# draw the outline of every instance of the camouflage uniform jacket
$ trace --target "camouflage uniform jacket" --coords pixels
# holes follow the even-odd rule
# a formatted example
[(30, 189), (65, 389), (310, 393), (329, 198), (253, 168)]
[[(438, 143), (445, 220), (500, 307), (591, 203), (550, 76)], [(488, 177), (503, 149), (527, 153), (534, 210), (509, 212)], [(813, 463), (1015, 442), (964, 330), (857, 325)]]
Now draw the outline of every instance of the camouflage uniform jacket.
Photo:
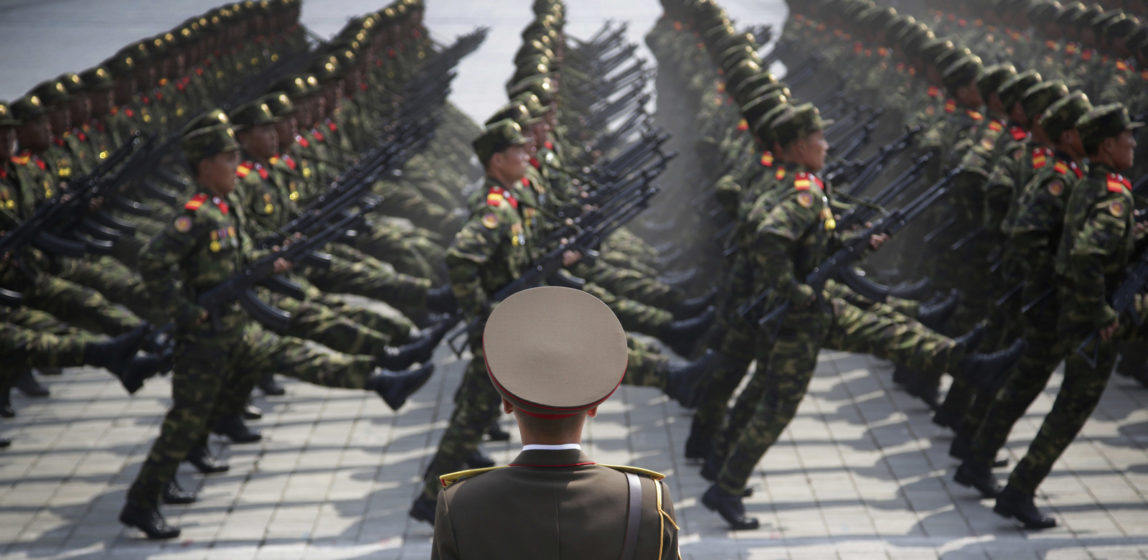
[[(195, 301), (198, 295), (216, 286), (238, 272), (246, 264), (253, 247), (244, 230), (243, 209), (234, 203), (232, 197), (222, 198), (209, 193), (201, 188), (198, 193), (185, 203), (182, 210), (161, 232), (142, 248), (139, 257), (139, 272), (147, 289), (154, 297), (154, 301), (163, 306), (163, 314), (174, 319), (178, 328), (185, 329), (197, 322), (201, 309)], [(230, 330), (243, 322), (245, 317), (234, 305), (232, 312), (218, 318), (225, 329)]]
[(531, 261), (533, 240), (525, 223), (517, 197), (509, 189), (487, 176), (482, 190), (486, 196), (481, 206), (473, 208), (468, 220), (456, 235), (446, 254), (446, 263), (452, 288), (462, 310), (472, 319), (484, 316), (490, 304), (489, 296), (519, 277)]
[(287, 189), (282, 188), (273, 181), (270, 165), (246, 159), (236, 169), (237, 185), (233, 196), (242, 206), (249, 219), (245, 225), (248, 229), (245, 233), (259, 237), (272, 234), (277, 231), (298, 213), (293, 201), (289, 199)]
[(815, 175), (797, 167), (782, 179), (776, 204), (766, 213), (756, 230), (754, 249), (755, 281), (757, 290), (772, 289), (776, 295), (774, 301), (790, 300), (796, 303), (807, 302), (816, 295), (810, 287), (804, 284), (804, 277), (826, 258), (837, 244), (835, 225), (824, 183)]
[(1067, 205), (1063, 231), (1055, 262), (1056, 272), (1070, 282), (1080, 307), (1071, 311), (1092, 327), (1097, 328), (1110, 324), (1117, 319), (1117, 314), (1109, 305), (1107, 296), (1130, 260), (1134, 249), (1134, 207), (1130, 181), (1106, 165), (1093, 163), (1085, 178), (1072, 193)]
[(1067, 202), (1083, 177), (1083, 171), (1069, 156), (1058, 152), (1050, 159), (1033, 161), (1035, 176), (1025, 185), (1019, 200), (1015, 216), (1005, 224), (1004, 230), (1010, 237), (1010, 250), (1023, 264), (1029, 278), (1044, 278), (1044, 282), (1051, 282), (1055, 275), (1054, 260), (1058, 244), (1061, 239)]

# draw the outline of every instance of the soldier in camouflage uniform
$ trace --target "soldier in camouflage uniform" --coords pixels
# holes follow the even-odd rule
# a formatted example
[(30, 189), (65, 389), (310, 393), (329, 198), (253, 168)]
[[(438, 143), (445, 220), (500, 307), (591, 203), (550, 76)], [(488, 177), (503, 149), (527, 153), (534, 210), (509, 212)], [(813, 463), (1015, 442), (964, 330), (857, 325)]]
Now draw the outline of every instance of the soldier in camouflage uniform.
[[(158, 500), (187, 504), (196, 498), (182, 491), (173, 480), (177, 466), (194, 450), (204, 448), (211, 420), (231, 416), (240, 411), (260, 372), (266, 367), (328, 386), (376, 390), (392, 408), (398, 408), (429, 376), (433, 368), (400, 374), (377, 373), (374, 358), (317, 352), (294, 339), (276, 337), (250, 322), (234, 302), (211, 316), (195, 303), (195, 295), (211, 288), (242, 269), (252, 246), (242, 227), (245, 218), (243, 208), (228, 196), (234, 188), (239, 146), (225, 114), (217, 110), (205, 114), (190, 125), (182, 140), (183, 151), (201, 190), (186, 203), (183, 212), (140, 252), (141, 273), (150, 290), (175, 322), (175, 370), (173, 376), (173, 404), (143, 467), (132, 486), (119, 521), (143, 531), (152, 539), (167, 539), (179, 536), (179, 530), (168, 525), (158, 510)], [(292, 264), (277, 260), (276, 271), (286, 271)], [(207, 463), (215, 473), (221, 470)]]
[[(1147, 230), (1143, 224), (1136, 224), (1130, 182), (1120, 173), (1132, 167), (1136, 142), (1131, 132), (1142, 124), (1131, 122), (1126, 109), (1119, 103), (1093, 108), (1075, 123), (1089, 164), (1088, 172), (1073, 189), (1066, 204), (1063, 230), (1054, 261), (1059, 305), (1058, 330), (1065, 355), (1065, 377), (1053, 406), (1025, 455), (1014, 469), (1005, 488), (998, 495), (994, 511), (1006, 517), (1015, 517), (1027, 527), (1036, 529), (1056, 526), (1055, 520), (1040, 513), (1033, 500), (1036, 489), (1088, 418), (1102, 395), (1116, 358), (1115, 340), (1134, 337), (1143, 343), (1144, 333), (1134, 333), (1108, 304), (1109, 291), (1132, 257), (1136, 246), (1141, 245)], [(1097, 335), (1085, 350), (1095, 352), (1096, 360), (1091, 366), (1075, 349), (1093, 334)], [(1136, 312), (1143, 313), (1146, 307), (1142, 294), (1136, 304)]]
[[(869, 353), (898, 361), (916, 369), (933, 372), (950, 372), (967, 378), (974, 371), (990, 376), (1011, 366), (1020, 355), (1021, 343), (998, 355), (981, 355), (970, 352), (966, 344), (941, 336), (918, 325), (896, 323), (880, 315), (867, 312), (839, 298), (819, 294), (801, 280), (831, 251), (836, 227), (825, 184), (814, 174), (823, 167), (828, 146), (822, 134), (823, 125), (817, 109), (806, 103), (773, 122), (776, 139), (794, 165), (778, 201), (760, 223), (756, 232), (755, 264), (762, 273), (757, 285), (773, 291), (765, 309), (788, 302), (792, 309), (777, 320), (781, 322), (764, 368), (770, 375), (756, 410), (726, 457), (715, 482), (701, 499), (707, 508), (718, 512), (734, 529), (756, 529), (758, 520), (746, 517), (741, 500), (753, 468), (794, 415), (811, 378), (820, 346)], [(886, 240), (881, 235), (868, 240), (873, 250)]]
[[(518, 277), (537, 256), (533, 229), (524, 218), (525, 204), (519, 202), (514, 185), (520, 185), (529, 165), (528, 140), (515, 120), (505, 119), (488, 124), (486, 130), (474, 142), (474, 149), (486, 169), (482, 205), (473, 207), (471, 216), (450, 247), (447, 262), (454, 292), (467, 323), (480, 322), (495, 303), (490, 297)], [(499, 398), (487, 377), (479, 330), (467, 334), (472, 355), (455, 396), (455, 406), (448, 426), (426, 470), (423, 489), (412, 505), (409, 514), (416, 519), (433, 523), (436, 497), (441, 487), (439, 476), (459, 469), (465, 463), (475, 466), (474, 461), (489, 462), (486, 458), (476, 455), (477, 446), (483, 434), (497, 417)], [(636, 341), (629, 340), (630, 366), (623, 384), (658, 387), (678, 399), (688, 398), (699, 375), (707, 365), (704, 360), (682, 367), (671, 368), (666, 360)], [(563, 263), (568, 266), (581, 258), (577, 252), (567, 252)]]
[(1010, 252), (1023, 269), (1024, 282), (1020, 297), (1023, 304), (1020, 318), (1029, 346), (1017, 366), (994, 397), (972, 433), (961, 432), (956, 439), (964, 439), (968, 452), (954, 479), (959, 483), (976, 487), (984, 497), (996, 497), (1000, 490), (990, 471), (992, 460), (1003, 446), (1012, 427), (1044, 387), (1066, 352), (1059, 333), (1049, 326), (1057, 324), (1059, 310), (1056, 289), (1054, 260), (1062, 235), (1066, 204), (1084, 176), (1084, 149), (1074, 123), (1093, 107), (1084, 93), (1076, 93), (1050, 106), (1041, 120), (1043, 129), (1056, 149), (1048, 160), (1034, 162), (1035, 175), (1024, 188), (1017, 215), (1008, 227)]

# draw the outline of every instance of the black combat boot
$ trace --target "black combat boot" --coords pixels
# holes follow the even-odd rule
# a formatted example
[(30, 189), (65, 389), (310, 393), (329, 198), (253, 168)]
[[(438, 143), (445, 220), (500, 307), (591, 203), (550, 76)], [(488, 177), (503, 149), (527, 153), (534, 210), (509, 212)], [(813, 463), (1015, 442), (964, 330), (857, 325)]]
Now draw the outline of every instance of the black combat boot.
[(194, 448), (187, 455), (186, 460), (202, 474), (216, 474), (226, 472), (230, 469), (229, 465), (218, 460), (212, 455), (206, 445), (202, 445)]
[(197, 501), (197, 496), (195, 492), (184, 490), (174, 478), (163, 486), (164, 487), (161, 493), (161, 500), (166, 504), (181, 505), (193, 503)]
[(1055, 527), (1057, 523), (1055, 519), (1043, 515), (1035, 506), (1033, 496), (1025, 493), (1008, 484), (999, 494), (993, 511), (1006, 518), (1015, 518), (1020, 521), (1029, 529), (1043, 529)]
[(220, 418), (213, 429), (214, 433), (228, 437), (233, 443), (240, 444), (244, 444), (257, 442), (263, 439), (261, 433), (248, 427), (243, 419), (241, 414), (236, 414)]
[(707, 426), (698, 421), (696, 415), (691, 424), (690, 432), (685, 443), (685, 448), (684, 452), (687, 459), (705, 459), (708, 455), (713, 443), (713, 430), (711, 426)]
[(286, 394), (285, 388), (281, 384), (277, 382), (273, 373), (265, 373), (260, 379), (257, 385), (264, 395), (271, 396), (281, 396)]
[(718, 354), (712, 351), (708, 351), (700, 358), (692, 362), (677, 364), (668, 366), (665, 394), (687, 408), (693, 408), (697, 406), (703, 395), (701, 389), (702, 383), (717, 362)]
[(997, 498), (1001, 491), (1001, 487), (993, 475), (990, 468), (973, 464), (968, 461), (964, 461), (958, 468), (954, 476), (954, 481), (963, 486), (974, 488), (980, 493), (983, 498)]
[(445, 284), (437, 288), (428, 289), (425, 300), (427, 310), (439, 313), (448, 313), (454, 311), (457, 307), (457, 303), (450, 285)]
[(759, 521), (755, 518), (747, 517), (741, 496), (728, 494), (716, 484), (712, 484), (702, 497), (702, 503), (707, 509), (717, 512), (729, 525), (732, 530), (753, 530), (759, 528)]
[(674, 321), (664, 327), (658, 338), (673, 351), (681, 356), (688, 356), (702, 336), (712, 323), (715, 316), (714, 307), (708, 307), (706, 311), (696, 317), (684, 320)]
[(970, 354), (961, 361), (959, 369), (963, 378), (974, 385), (982, 394), (992, 398), (1007, 378), (1007, 374), (1021, 358), (1027, 345), (1023, 339), (1018, 339), (1007, 349), (988, 354)]
[(367, 381), (365, 388), (376, 392), (392, 410), (399, 410), (408, 398), (426, 383), (434, 372), (434, 364), (428, 364), (416, 369), (400, 372), (383, 371), (372, 375)]
[(31, 369), (25, 369), (17, 375), (14, 385), (21, 393), (28, 397), (35, 398), (41, 398), (50, 396), (50, 391), (36, 379)]
[(694, 317), (702, 313), (708, 308), (714, 305), (719, 291), (715, 288), (707, 294), (694, 298), (684, 299), (674, 306), (673, 312), (675, 319), (680, 319)]
[(377, 358), (377, 364), (382, 368), (394, 371), (404, 370), (417, 362), (424, 363), (430, 360), (435, 350), (450, 326), (444, 321), (425, 330), (419, 337), (404, 345), (397, 347), (385, 347)]
[(145, 353), (136, 355), (129, 359), (122, 372), (117, 374), (113, 372), (120, 381), (122, 385), (129, 394), (133, 394), (139, 390), (146, 380), (161, 372), (172, 369), (173, 349), (168, 349), (162, 354)]
[(124, 334), (106, 341), (89, 343), (84, 346), (83, 355), (83, 360), (85, 364), (104, 368), (117, 375), (122, 375), (125, 371), (148, 333), (149, 328), (146, 324), (138, 327)]
[(952, 289), (947, 296), (933, 302), (921, 304), (916, 317), (918, 321), (931, 329), (936, 330), (943, 326), (955, 311), (961, 299), (959, 291)]
[(435, 520), (435, 513), (437, 502), (435, 498), (427, 497), (422, 491), (412, 504), (409, 512), (409, 516), (417, 520), (425, 522), (434, 526)]
[(477, 448), (464, 459), (464, 466), (469, 469), (489, 468), (495, 466), (495, 461), (484, 453), (481, 448)]
[(487, 429), (487, 435), (491, 441), (507, 441), (511, 439), (511, 434), (503, 429), (496, 418)]
[(966, 352), (970, 354), (976, 351), (979, 347), (987, 331), (988, 323), (982, 321), (967, 332), (952, 339), (955, 344)]
[(177, 538), (180, 534), (180, 530), (168, 525), (157, 506), (147, 507), (141, 507), (130, 504), (126, 504), (119, 514), (119, 521), (129, 527), (137, 528), (146, 534), (149, 539), (157, 540)]

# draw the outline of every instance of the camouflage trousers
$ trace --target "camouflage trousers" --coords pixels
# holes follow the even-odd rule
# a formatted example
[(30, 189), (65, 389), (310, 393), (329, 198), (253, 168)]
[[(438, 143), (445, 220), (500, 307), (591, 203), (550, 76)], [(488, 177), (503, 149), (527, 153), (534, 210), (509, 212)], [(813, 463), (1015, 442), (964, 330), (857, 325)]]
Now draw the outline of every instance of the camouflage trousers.
[[(1101, 398), (1116, 361), (1116, 341), (1124, 339), (1137, 339), (1142, 345), (1147, 338), (1148, 334), (1126, 325), (1119, 330), (1116, 336), (1104, 342), (1097, 338), (1085, 350), (1090, 353), (1095, 351), (1095, 366), (1091, 365), (1076, 351), (1077, 347), (1099, 327), (1087, 319), (1092, 313), (1091, 302), (1083, 301), (1076, 290), (1066, 282), (1058, 286), (1058, 299), (1061, 307), (1058, 328), (1066, 355), (1063, 381), (1053, 405), (1025, 454), (1011, 473), (1007, 484), (1027, 494), (1032, 494), (1048, 474), (1057, 460), (1080, 431)], [(1143, 294), (1137, 297), (1137, 309), (1142, 313), (1148, 310), (1148, 302)]]
[(50, 313), (63, 322), (89, 331), (112, 335), (123, 334), (141, 325), (142, 321), (130, 311), (107, 300), (100, 292), (30, 267), (27, 275), (11, 267), (0, 271), (0, 286), (19, 292), (24, 296), (23, 305)]
[(285, 335), (316, 342), (334, 350), (350, 354), (370, 354), (379, 351), (391, 344), (390, 338), (384, 334), (359, 324), (317, 301), (308, 299), (300, 301), (292, 298), (259, 290), (260, 296), (274, 306), (290, 313), (291, 317)]
[(603, 287), (589, 281), (582, 289), (600, 299), (616, 314), (624, 329), (654, 336), (660, 336), (665, 327), (673, 321), (673, 314), (666, 310), (641, 303), (637, 301), (619, 296)]
[(378, 181), (372, 187), (372, 191), (383, 198), (383, 203), (376, 209), (379, 213), (406, 218), (416, 225), (446, 235), (451, 235), (462, 226), (461, 218), (450, 210), (428, 200), (420, 191), (404, 183), (388, 181)]
[[(1021, 318), (1024, 328), (1023, 335), (1028, 345), (1018, 364), (1010, 373), (999, 391), (990, 398), (976, 400), (989, 402), (981, 416), (966, 415), (961, 429), (976, 430), (970, 443), (970, 463), (988, 468), (1001, 448), (1005, 445), (1009, 432), (1044, 388), (1059, 363), (1065, 358), (1066, 346), (1056, 328), (1050, 327), (1057, 324), (1060, 306), (1054, 295), (1045, 298)], [(1028, 283), (1022, 294), (1023, 301), (1033, 301), (1043, 293), (1045, 284)]]
[(643, 265), (652, 269), (656, 267), (657, 252), (653, 247), (626, 228), (622, 228), (616, 231), (606, 238), (602, 245), (602, 254), (617, 253), (626, 257), (628, 261)]
[(437, 238), (437, 234), (409, 225), (404, 225), (396, 220), (384, 220), (360, 231), (355, 243), (357, 249), (383, 262), (389, 263), (400, 273), (418, 277), (442, 280), (442, 264), (446, 251), (426, 235), (420, 235), (423, 231)]
[[(162, 423), (160, 432), (128, 493), (128, 502), (143, 507), (154, 507), (164, 484), (173, 478), (180, 463), (193, 448), (206, 443), (210, 428), (218, 419), (239, 413), (256, 382), (264, 373), (278, 373), (327, 387), (362, 389), (375, 367), (373, 358), (315, 351), (298, 339), (277, 336), (246, 320), (223, 318), (223, 324), (234, 326), (215, 333), (211, 322), (176, 333), (172, 390), (172, 404)], [(227, 313), (243, 313), (236, 308)]]
[(81, 366), (84, 362), (84, 346), (96, 339), (87, 334), (64, 334), (58, 335), (39, 331), (6, 322), (0, 322), (0, 352), (4, 357), (4, 364), (0, 366), (0, 387), (7, 387), (6, 381), (15, 373), (26, 368), (63, 367)]
[(873, 355), (914, 369), (926, 371), (951, 371), (963, 356), (951, 339), (938, 335), (908, 317), (865, 311), (839, 298), (832, 298), (826, 302), (790, 311), (783, 320), (764, 368), (759, 364), (755, 379), (763, 377), (760, 395), (749, 421), (745, 423), (725, 461), (717, 483), (727, 492), (739, 494), (745, 487), (754, 467), (792, 419), (807, 389), (816, 365), (817, 356), (821, 347)]
[(155, 310), (157, 306), (152, 303), (149, 294), (143, 287), (143, 282), (136, 273), (118, 260), (105, 256), (99, 256), (83, 259), (60, 259), (57, 276), (83, 286), (96, 290), (113, 303), (124, 306), (138, 316), (158, 325), (164, 322), (165, 317), (157, 316)]
[(351, 260), (336, 256), (328, 270), (311, 267), (304, 270), (307, 279), (320, 289), (327, 292), (351, 294), (366, 297), (384, 302), (407, 315), (419, 315), (425, 312), (425, 301), (427, 290), (431, 289), (431, 280), (414, 277), (396, 272), (391, 266), (364, 255), (363, 259)]
[(682, 296), (678, 291), (657, 280), (657, 278), (629, 268), (617, 266), (598, 259), (591, 265), (584, 265), (580, 263), (574, 267), (573, 273), (590, 281), (614, 293), (650, 306), (664, 308), (672, 308), (681, 302)]

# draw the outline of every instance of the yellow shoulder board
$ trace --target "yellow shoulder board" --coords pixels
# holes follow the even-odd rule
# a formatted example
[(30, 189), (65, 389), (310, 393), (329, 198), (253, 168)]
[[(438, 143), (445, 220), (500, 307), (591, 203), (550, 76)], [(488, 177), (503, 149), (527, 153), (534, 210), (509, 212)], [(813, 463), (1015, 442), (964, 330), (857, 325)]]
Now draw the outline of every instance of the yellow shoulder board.
[(665, 478), (665, 475), (654, 471), (637, 467), (622, 465), (615, 465), (598, 463), (598, 465), (622, 472), (631, 473), (646, 476), (655, 480), (661, 480)]
[(459, 471), (442, 475), (439, 478), (444, 489), (456, 483), (490, 471), (505, 468), (506, 466), (491, 467)]

